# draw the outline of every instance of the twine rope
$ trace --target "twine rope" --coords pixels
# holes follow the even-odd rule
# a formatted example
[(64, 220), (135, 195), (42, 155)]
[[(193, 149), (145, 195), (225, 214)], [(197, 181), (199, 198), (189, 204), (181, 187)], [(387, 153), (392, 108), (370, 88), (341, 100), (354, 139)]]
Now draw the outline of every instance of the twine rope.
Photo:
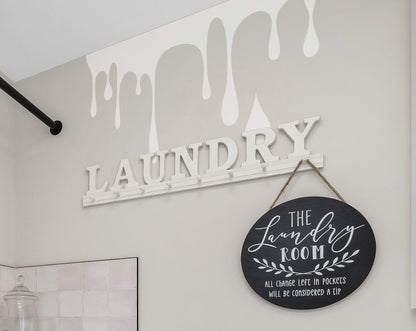
[(345, 201), (342, 197), (337, 191), (322, 174), (314, 164), (308, 159), (305, 160), (300, 160), (298, 164), (296, 166), (278, 194), (269, 209), (270, 210), (274, 207), (276, 203), (279, 199), (297, 172), (304, 161), (312, 168), (315, 172), (327, 185), (343, 203)]

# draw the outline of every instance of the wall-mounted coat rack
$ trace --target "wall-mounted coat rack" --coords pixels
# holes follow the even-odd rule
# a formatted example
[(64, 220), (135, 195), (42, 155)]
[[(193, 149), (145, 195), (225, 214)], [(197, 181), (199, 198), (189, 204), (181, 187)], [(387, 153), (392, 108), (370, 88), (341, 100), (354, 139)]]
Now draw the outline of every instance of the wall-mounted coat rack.
[(0, 76), (0, 88), (4, 91), (11, 97), (24, 107), (30, 112), (44, 123), (50, 128), (50, 133), (53, 135), (57, 135), (61, 132), (62, 128), (62, 124), (59, 120), (55, 121), (53, 120), (45, 114), (37, 107), (33, 104), (19, 92), (7, 82), (2, 78)]

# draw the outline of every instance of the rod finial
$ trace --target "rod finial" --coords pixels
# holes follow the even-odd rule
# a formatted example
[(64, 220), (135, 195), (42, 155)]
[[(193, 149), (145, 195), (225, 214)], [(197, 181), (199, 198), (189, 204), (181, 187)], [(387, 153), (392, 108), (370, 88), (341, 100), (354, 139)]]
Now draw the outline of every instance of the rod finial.
[(58, 120), (54, 122), (55, 124), (55, 126), (54, 127), (50, 129), (50, 133), (53, 135), (58, 135), (62, 130), (62, 128), (63, 126), (61, 121)]

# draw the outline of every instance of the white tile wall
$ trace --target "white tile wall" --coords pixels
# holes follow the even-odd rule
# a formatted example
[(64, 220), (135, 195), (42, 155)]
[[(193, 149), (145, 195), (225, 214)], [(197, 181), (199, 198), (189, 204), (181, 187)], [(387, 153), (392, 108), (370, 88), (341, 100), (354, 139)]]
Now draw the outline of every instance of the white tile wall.
[(58, 322), (59, 322), (58, 318), (44, 318), (40, 317), (38, 321), (39, 329), (43, 331), (55, 331), (59, 330), (59, 326)]
[(104, 317), (109, 316), (108, 293), (109, 292), (103, 291), (84, 291), (84, 316), (89, 317)]
[(63, 317), (81, 317), (83, 314), (83, 290), (77, 291), (64, 291), (60, 292), (59, 305), (59, 315)]
[(59, 313), (59, 294), (56, 290), (56, 292), (50, 292), (38, 293), (38, 295), (39, 299), (37, 309), (38, 307), (38, 313), (39, 317), (57, 317)]
[(83, 288), (83, 267), (84, 263), (77, 263), (73, 264), (59, 265), (58, 268), (58, 278), (59, 282), (58, 286), (59, 290), (74, 290)]
[[(34, 267), (30, 267), (26, 268), (19, 268), (15, 269), (15, 280), (18, 275), (20, 275), (24, 276), (25, 282), (25, 286), (27, 286), (30, 290), (35, 291), (37, 291), (37, 289), (36, 268)], [(14, 287), (14, 286), (15, 285), (11, 286)]]
[(56, 265), (13, 269), (0, 266), (0, 323), (7, 313), (5, 304), (2, 298), (5, 293), (14, 287), (16, 276), (22, 274), (25, 278), (25, 285), (39, 294), (38, 310), (40, 331), (137, 331), (137, 259), (125, 259)]
[(135, 315), (136, 304), (137, 298), (135, 290), (120, 290), (116, 291), (109, 291), (109, 313), (111, 317), (130, 317)]
[(88, 263), (84, 265), (84, 289), (91, 290), (107, 290), (109, 287), (109, 261), (103, 261), (101, 262), (94, 262)]
[(58, 268), (55, 266), (43, 266), (41, 267), (37, 267), (36, 270), (36, 279), (37, 287), (36, 291), (38, 292), (57, 291), (58, 289)]
[(0, 267), (0, 291), (2, 292), (6, 292), (12, 289), (15, 285), (16, 280), (15, 279), (15, 272), (14, 268), (4, 267)]
[(60, 318), (59, 321), (59, 330), (62, 331), (78, 331), (83, 329), (82, 325), (83, 319), (81, 318)]
[(0, 331), (7, 330), (7, 309), (4, 299), (3, 301), (3, 296), (11, 289), (15, 286), (15, 277), (14, 268), (0, 266)]
[(108, 321), (107, 319), (97, 318), (85, 318), (83, 321), (83, 331), (96, 331), (98, 330), (103, 331), (107, 331), (108, 329)]
[(7, 310), (6, 305), (3, 299), (3, 297), (5, 294), (5, 292), (0, 292), (0, 331), (2, 331), (6, 329), (7, 325), (7, 319), (6, 321), (7, 314)]
[(137, 319), (133, 318), (128, 319), (126, 318), (120, 319), (116, 319), (114, 318), (109, 320), (109, 326), (108, 331), (137, 331)]
[(110, 287), (114, 289), (127, 289), (136, 288), (137, 278), (136, 264), (131, 262), (130, 260), (115, 260), (110, 262)]

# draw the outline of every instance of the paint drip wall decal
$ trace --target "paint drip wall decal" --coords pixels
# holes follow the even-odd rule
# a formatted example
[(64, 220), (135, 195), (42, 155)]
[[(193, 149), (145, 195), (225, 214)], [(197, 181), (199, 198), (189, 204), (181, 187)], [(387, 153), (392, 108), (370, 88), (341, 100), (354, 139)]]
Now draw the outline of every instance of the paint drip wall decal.
[[(289, 0), (233, 0), (223, 4), (120, 43), (114, 45), (86, 56), (86, 60), (91, 73), (92, 81), (92, 96), (90, 114), (94, 118), (97, 114), (96, 82), (98, 74), (105, 72), (107, 79), (104, 91), (105, 101), (115, 97), (115, 111), (114, 120), (115, 128), (119, 129), (122, 123), (120, 107), (120, 91), (121, 83), (126, 74), (133, 73), (137, 76), (136, 94), (141, 95), (140, 81), (145, 74), (150, 77), (152, 88), (152, 106), (149, 139), (149, 152), (157, 152), (159, 148), (155, 107), (155, 82), (156, 70), (160, 57), (169, 49), (176, 46), (186, 44), (195, 46), (201, 51), (203, 66), (202, 97), (206, 100), (211, 97), (211, 87), (208, 75), (207, 46), (208, 32), (211, 23), (218, 18), (222, 21), (225, 30), (227, 49), (226, 85), (221, 108), (221, 115), (222, 123), (226, 126), (232, 126), (238, 121), (240, 111), (236, 88), (234, 82), (232, 55), (233, 38), (236, 31), (241, 22), (253, 13), (262, 12), (269, 14), (272, 22), (271, 26), (268, 55), (271, 61), (278, 60), (281, 52), (277, 22), (277, 18), (281, 9)], [(319, 49), (319, 41), (314, 24), (314, 18), (315, 0), (304, 0), (304, 4), (308, 13), (308, 25), (303, 45), (304, 56), (309, 57), (316, 55)], [(247, 130), (271, 126), (270, 121), (262, 108), (256, 94), (249, 118), (246, 125)], [(116, 69), (116, 83), (113, 88), (110, 83), (110, 70), (114, 65)]]

